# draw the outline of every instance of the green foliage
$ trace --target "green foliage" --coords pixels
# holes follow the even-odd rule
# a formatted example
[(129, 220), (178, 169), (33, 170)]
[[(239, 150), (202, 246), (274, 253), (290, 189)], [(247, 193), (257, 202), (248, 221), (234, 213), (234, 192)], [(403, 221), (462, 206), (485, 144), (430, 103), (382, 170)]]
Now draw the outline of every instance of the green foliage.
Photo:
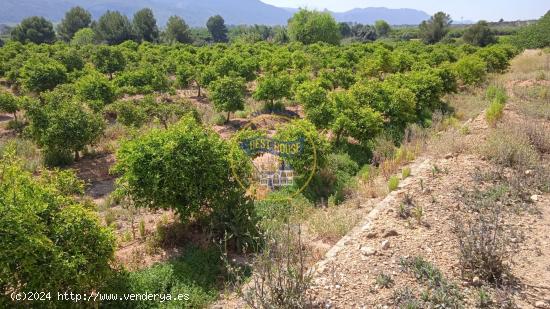
[(323, 42), (331, 44), (339, 44), (340, 38), (340, 31), (339, 26), (330, 13), (326, 12), (311, 11), (303, 9), (301, 9), (288, 21), (288, 33), (291, 40), (303, 43), (304, 44), (311, 44), (319, 42)]
[(378, 37), (386, 37), (390, 34), (391, 30), (391, 28), (389, 24), (385, 21), (383, 20), (377, 20), (374, 25), (376, 33)]
[(502, 104), (506, 103), (506, 102), (508, 98), (506, 93), (506, 89), (504, 87), (493, 85), (491, 85), (487, 88), (486, 93), (486, 97), (488, 100), (495, 101)]
[(187, 247), (181, 256), (173, 260), (156, 264), (149, 268), (134, 272), (122, 272), (109, 281), (109, 285), (100, 291), (103, 293), (131, 293), (170, 294), (173, 299), (183, 293), (185, 300), (160, 303), (158, 298), (154, 300), (135, 301), (123, 303), (119, 301), (102, 303), (102, 307), (113, 308), (127, 307), (150, 308), (164, 307), (171, 303), (179, 308), (203, 308), (215, 300), (219, 294), (218, 285), (219, 279), (223, 274), (223, 269), (219, 252), (214, 249), (203, 249), (192, 247)]
[(411, 169), (409, 167), (405, 167), (404, 169), (403, 167), (402, 174), (402, 179), (404, 179), (408, 178), (411, 174)]
[(388, 190), (391, 192), (397, 189), (399, 185), (399, 178), (396, 176), (391, 176), (388, 182)]
[(209, 89), (209, 98), (213, 103), (217, 111), (224, 111), (228, 113), (227, 120), (228, 122), (231, 114), (229, 113), (244, 109), (244, 97), (246, 88), (244, 80), (241, 78), (223, 77), (211, 83)]
[(83, 70), (85, 62), (79, 51), (76, 49), (71, 47), (63, 50), (56, 53), (57, 54), (52, 57), (64, 65), (68, 73), (72, 73), (73, 72)]
[(119, 44), (127, 40), (132, 39), (132, 25), (129, 20), (126, 16), (117, 11), (109, 11), (109, 10), (99, 18), (96, 25), (94, 29), (100, 38), (102, 40), (110, 44)]
[(75, 82), (75, 87), (77, 96), (84, 101), (85, 101), (96, 111), (101, 110), (104, 106), (113, 102), (115, 98), (115, 91), (111, 82), (104, 76), (98, 73), (93, 72), (82, 77)]
[(140, 101), (123, 100), (115, 102), (108, 107), (108, 111), (116, 113), (117, 121), (125, 126), (130, 127), (139, 128), (145, 124), (148, 119), (148, 116), (146, 106)]
[(19, 99), (17, 97), (10, 93), (6, 91), (1, 91), (0, 89), (0, 112), (13, 114), (15, 119), (16, 120), (17, 120), (17, 116), (16, 114), (20, 107)]
[(173, 43), (179, 42), (180, 43), (191, 43), (192, 39), (190, 35), (190, 31), (189, 27), (181, 17), (173, 15), (169, 18), (167, 23), (166, 28), (163, 34), (163, 37), (166, 42)]
[(154, 15), (151, 9), (145, 8), (140, 10), (135, 13), (132, 21), (133, 29), (137, 39), (140, 41), (155, 42), (159, 41), (159, 32)]
[(326, 201), (330, 199), (336, 204), (341, 203), (351, 191), (350, 189), (354, 185), (353, 178), (359, 170), (359, 166), (348, 154), (342, 153), (337, 154), (331, 154), (327, 155), (324, 166), (319, 169), (319, 173), (315, 176), (308, 188), (306, 194), (308, 193), (317, 201), (322, 200)]
[(214, 132), (207, 130), (196, 122), (192, 117), (186, 116), (179, 123), (170, 127), (166, 130), (153, 130), (139, 137), (122, 143), (117, 153), (117, 162), (113, 170), (121, 176), (118, 181), (118, 192), (129, 195), (138, 206), (142, 207), (175, 209), (180, 216), (181, 220), (186, 221), (193, 215), (199, 215), (208, 208), (215, 208), (227, 202), (228, 193), (238, 188), (238, 184), (230, 178), (229, 147)]
[(46, 104), (41, 104), (35, 101), (29, 102), (26, 107), (27, 115), (30, 121), (29, 129), (29, 133), (40, 146), (44, 147), (47, 154), (66, 157), (73, 153), (75, 154), (75, 159), (79, 159), (78, 152), (84, 149), (85, 146), (93, 143), (98, 140), (104, 129), (105, 124), (101, 116), (93, 113), (80, 103), (71, 100), (67, 98), (52, 96), (52, 98), (46, 100)]
[(115, 239), (109, 230), (101, 226), (95, 213), (86, 206), (78, 202), (70, 194), (81, 193), (82, 184), (77, 181), (73, 173), (52, 171), (36, 179), (21, 168), (21, 163), (14, 158), (12, 151), (8, 151), (0, 159), (0, 213), (0, 239), (3, 245), (0, 251), (0, 291), (4, 296), (11, 291), (27, 291), (37, 292), (41, 291), (68, 290), (76, 292), (89, 292), (102, 286), (104, 280), (111, 272), (110, 263), (114, 254)]
[(277, 76), (273, 74), (258, 78), (258, 85), (253, 95), (254, 99), (259, 100), (265, 101), (267, 104), (267, 110), (272, 111), (274, 106), (274, 102), (281, 99), (290, 97), (291, 87), (292, 83), (289, 76), (284, 74)]
[(26, 61), (20, 71), (20, 77), (21, 83), (26, 90), (39, 93), (44, 91), (53, 89), (58, 85), (65, 82), (67, 79), (66, 68), (59, 62), (48, 58), (42, 59), (35, 57)]
[(293, 120), (292, 122), (285, 124), (281, 124), (276, 133), (275, 138), (281, 141), (289, 141), (287, 142), (302, 140), (303, 142), (303, 147), (299, 154), (288, 159), (288, 163), (293, 167), (297, 174), (309, 176), (314, 168), (314, 162), (318, 166), (324, 166), (325, 157), (328, 152), (328, 144), (324, 136), (319, 135), (313, 124), (306, 120)]
[(126, 60), (123, 53), (119, 48), (106, 46), (99, 46), (92, 55), (92, 62), (95, 66), (98, 71), (102, 73), (109, 74), (111, 80), (113, 73), (120, 71), (124, 69), (126, 65)]
[(85, 28), (78, 30), (73, 36), (71, 41), (71, 45), (78, 46), (82, 47), (83, 46), (94, 44), (97, 42), (96, 35), (96, 33), (90, 28)]
[(164, 71), (159, 68), (156, 68), (151, 65), (144, 65), (132, 70), (124, 71), (116, 76), (114, 83), (119, 89), (120, 93), (137, 94), (148, 94), (156, 91), (163, 92), (167, 91), (169, 88), (169, 84), (168, 79)]
[(486, 64), (480, 57), (471, 55), (473, 56), (466, 56), (460, 59), (455, 65), (455, 69), (460, 80), (466, 85), (479, 85), (485, 78), (487, 70)]
[(478, 50), (475, 54), (481, 58), (487, 65), (487, 72), (495, 72), (499, 73), (503, 72), (507, 69), (509, 65), (510, 53), (505, 47), (501, 46), (491, 46), (486, 48)]
[(44, 18), (42, 17), (34, 16), (23, 19), (20, 24), (13, 28), (11, 32), (11, 39), (23, 43), (33, 43), (37, 44), (46, 43), (51, 43), (55, 41), (55, 32), (52, 23)]
[(471, 26), (464, 32), (463, 39), (466, 43), (477, 46), (483, 47), (492, 44), (496, 42), (496, 38), (494, 33), (491, 29), (486, 21), (482, 20), (476, 23), (475, 25)]
[(499, 102), (498, 100), (494, 99), (489, 106), (486, 111), (486, 119), (489, 124), (494, 127), (498, 121), (502, 118), (504, 109), (504, 103)]
[(91, 22), (91, 13), (81, 7), (77, 6), (70, 9), (70, 10), (65, 13), (65, 16), (57, 26), (57, 34), (63, 41), (68, 42), (72, 40), (76, 33), (82, 29), (90, 27)]
[(306, 82), (297, 87), (296, 93), (296, 99), (304, 108), (307, 118), (316, 126), (320, 128), (327, 128), (331, 120), (331, 115), (332, 113), (330, 103), (328, 99), (328, 92), (317, 83), (315, 82)]
[(207, 27), (210, 34), (211, 35), (214, 42), (226, 42), (228, 41), (227, 34), (228, 31), (223, 18), (219, 15), (215, 15), (215, 16), (210, 17), (207, 22)]
[(330, 122), (330, 127), (336, 135), (336, 143), (340, 144), (342, 136), (348, 136), (355, 139), (364, 145), (369, 141), (375, 138), (381, 130), (383, 125), (383, 119), (381, 114), (368, 105), (362, 104), (349, 93), (343, 92), (337, 92), (331, 94), (330, 98), (332, 115), (333, 116)]
[(449, 31), (450, 25), (452, 21), (449, 15), (443, 12), (436, 12), (428, 21), (424, 21), (420, 24), (419, 28), (421, 37), (424, 42), (428, 44), (433, 44), (438, 42), (442, 40), (446, 36)]
[(521, 48), (532, 48), (530, 49), (549, 47), (550, 45), (550, 11), (549, 11), (534, 24), (526, 26), (520, 29), (517, 34), (512, 41), (514, 45), (515, 45)]

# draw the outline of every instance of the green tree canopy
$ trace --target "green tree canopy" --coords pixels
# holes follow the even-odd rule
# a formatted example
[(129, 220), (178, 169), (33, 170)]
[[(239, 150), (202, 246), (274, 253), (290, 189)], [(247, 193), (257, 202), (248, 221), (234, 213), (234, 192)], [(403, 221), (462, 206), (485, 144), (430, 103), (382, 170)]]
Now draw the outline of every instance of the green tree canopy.
[(153, 13), (151, 9), (145, 8), (140, 10), (135, 13), (132, 22), (134, 31), (136, 36), (138, 40), (142, 41), (153, 42), (157, 42), (159, 39), (159, 32), (156, 20)]
[(521, 28), (513, 39), (513, 43), (517, 46), (524, 48), (532, 48), (530, 49), (549, 47), (550, 45), (550, 10), (535, 23)]
[(124, 15), (117, 11), (108, 11), (103, 15), (101, 16), (95, 26), (95, 30), (101, 39), (109, 44), (119, 44), (125, 41), (133, 38), (132, 31), (132, 26), (128, 18)]
[(340, 30), (339, 26), (330, 13), (326, 12), (311, 11), (303, 9), (299, 11), (288, 21), (288, 32), (291, 40), (300, 42), (304, 44), (311, 44), (319, 42), (325, 42), (331, 44), (338, 44), (340, 40)]
[(79, 30), (89, 27), (91, 22), (91, 14), (86, 10), (81, 7), (77, 6), (72, 8), (64, 14), (66, 15), (57, 26), (57, 32), (59, 37), (65, 42), (69, 42)]
[(109, 78), (112, 79), (113, 73), (121, 71), (125, 68), (126, 64), (126, 60), (123, 53), (119, 48), (115, 47), (103, 46), (99, 46), (92, 55), (92, 61), (98, 71), (103, 72), (101, 73), (109, 74)]
[(475, 25), (471, 26), (464, 32), (463, 39), (466, 43), (474, 45), (483, 47), (496, 42), (496, 38), (494, 32), (490, 28), (487, 22), (482, 20), (483, 21), (478, 21)]
[(191, 215), (198, 215), (206, 208), (215, 208), (220, 206), (220, 202), (225, 202), (227, 198), (225, 192), (235, 189), (238, 185), (230, 176), (229, 147), (217, 134), (197, 123), (193, 116), (186, 116), (181, 121), (165, 130), (153, 130), (137, 138), (124, 142), (117, 153), (117, 162), (113, 170), (121, 175), (117, 182), (117, 192), (130, 196), (137, 206), (159, 209), (175, 209), (182, 221), (188, 220)]
[(46, 43), (51, 43), (55, 41), (55, 32), (53, 28), (53, 24), (49, 21), (42, 17), (34, 16), (27, 18), (23, 19), (20, 24), (13, 28), (11, 32), (11, 38), (22, 43), (33, 43), (37, 44)]
[(390, 34), (391, 30), (391, 28), (389, 24), (386, 21), (382, 20), (377, 20), (375, 23), (374, 28), (375, 26), (376, 33), (378, 37), (386, 37)]
[(443, 12), (436, 12), (428, 21), (424, 21), (420, 24), (419, 28), (421, 37), (425, 43), (429, 44), (433, 44), (438, 42), (446, 36), (449, 31), (450, 25), (452, 21), (449, 15)]
[(90, 28), (85, 28), (78, 30), (74, 35), (71, 41), (71, 45), (78, 46), (83, 46), (96, 43), (96, 33)]
[(49, 58), (43, 58), (33, 57), (26, 61), (20, 71), (20, 80), (24, 88), (29, 91), (38, 93), (55, 88), (59, 84), (66, 82), (67, 78), (67, 71), (64, 65), (57, 61)]
[(14, 115), (14, 119), (17, 120), (17, 111), (18, 111), (20, 107), (18, 98), (14, 95), (6, 91), (0, 90), (0, 112), (9, 113)]
[(210, 17), (207, 22), (207, 26), (208, 30), (212, 37), (215, 43), (216, 42), (227, 42), (228, 40), (227, 35), (228, 31), (223, 18), (219, 15), (215, 15), (215, 16)]
[(218, 79), (211, 83), (208, 90), (208, 96), (218, 111), (224, 111), (228, 113), (227, 118), (228, 122), (230, 118), (230, 113), (244, 108), (244, 97), (246, 88), (244, 79), (236, 77), (231, 77), (227, 76)]
[(91, 72), (91, 73), (81, 77), (75, 83), (76, 92), (78, 97), (84, 101), (93, 109), (97, 111), (101, 110), (101, 108), (108, 104), (112, 103), (115, 98), (115, 91), (111, 82), (103, 75), (95, 71)]
[(41, 176), (36, 177), (22, 168), (22, 163), (14, 157), (15, 146), (8, 146), (8, 151), (0, 156), (0, 233), (0, 294), (6, 295), (13, 291), (40, 292), (69, 291), (86, 293), (100, 288), (111, 272), (110, 264), (114, 259), (115, 239), (110, 230), (101, 224), (95, 212), (90, 205), (85, 205), (74, 198), (72, 194), (82, 194), (84, 186), (71, 171), (42, 171)]
[[(31, 101), (26, 108), (27, 114), (30, 120), (29, 131), (31, 135), (39, 145), (45, 148), (46, 155), (52, 158), (56, 156), (67, 158), (73, 152), (75, 159), (79, 160), (79, 151), (83, 150), (85, 146), (94, 143), (102, 135), (104, 128), (104, 122), (101, 116), (92, 112), (82, 104), (71, 99), (65, 94), (56, 94), (52, 93), (45, 96), (46, 105), (35, 101)], [(51, 162), (54, 166), (57, 162)]]
[(190, 31), (189, 27), (181, 17), (173, 15), (169, 18), (167, 23), (166, 28), (163, 34), (164, 36), (164, 40), (170, 43), (177, 43), (175, 42), (184, 43), (192, 43), (192, 39), (190, 35)]
[(288, 74), (275, 75), (273, 74), (269, 74), (259, 78), (257, 87), (253, 95), (256, 100), (266, 101), (267, 105), (267, 109), (271, 111), (273, 110), (275, 101), (286, 97), (287, 99), (291, 94), (291, 90), (292, 82)]

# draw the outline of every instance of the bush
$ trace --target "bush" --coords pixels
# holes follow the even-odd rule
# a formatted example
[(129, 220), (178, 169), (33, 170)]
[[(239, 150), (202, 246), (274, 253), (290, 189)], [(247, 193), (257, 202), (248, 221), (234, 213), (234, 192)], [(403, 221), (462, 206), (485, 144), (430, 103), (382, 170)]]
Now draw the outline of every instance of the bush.
[(499, 102), (497, 99), (494, 99), (487, 109), (486, 112), (486, 119), (489, 124), (495, 128), (496, 124), (502, 117), (503, 116), (504, 104)]
[(539, 19), (539, 21), (531, 25), (529, 25), (520, 29), (517, 34), (514, 38), (512, 42), (517, 46), (523, 49), (531, 49), (542, 48), (550, 46), (550, 10), (544, 16)]
[(402, 174), (402, 179), (404, 179), (408, 178), (411, 174), (411, 169), (409, 167), (405, 167), (404, 169), (403, 167)]
[(83, 150), (86, 146), (97, 141), (103, 132), (105, 125), (104, 121), (101, 116), (94, 113), (78, 102), (72, 101), (63, 92), (59, 96), (55, 93), (51, 93), (46, 99), (46, 104), (41, 104), (36, 101), (30, 102), (27, 106), (27, 115), (30, 121), (29, 133), (40, 146), (45, 148), (46, 154), (52, 158), (66, 158), (68, 153), (74, 153), (76, 161), (79, 159), (79, 152)]
[[(211, 130), (207, 130), (191, 116), (185, 116), (181, 121), (165, 130), (155, 129), (135, 139), (123, 142), (116, 155), (117, 162), (112, 171), (121, 175), (117, 182), (116, 193), (120, 196), (127, 196), (132, 199), (137, 207), (174, 209), (184, 223), (193, 217), (204, 218), (213, 213), (223, 219), (215, 222), (227, 224), (226, 226), (214, 226), (215, 231), (228, 227), (246, 229), (242, 224), (253, 217), (247, 211), (250, 207), (242, 189), (231, 173), (231, 160), (234, 160), (234, 166), (241, 179), (247, 179), (251, 167), (236, 154), (230, 158), (230, 146)], [(245, 217), (236, 218), (231, 216), (241, 214)], [(229, 206), (240, 209), (227, 210)], [(236, 231), (230, 229), (225, 232), (231, 233)]]
[(14, 148), (3, 154), (0, 158), (0, 212), (4, 215), (0, 216), (0, 240), (2, 244), (0, 251), (0, 294), (5, 295), (12, 291), (70, 291), (86, 293), (101, 287), (105, 278), (111, 273), (110, 264), (114, 256), (115, 242), (110, 230), (101, 226), (96, 215), (88, 206), (77, 201), (71, 194), (82, 192), (82, 183), (76, 180), (73, 173), (53, 171), (36, 178), (22, 169), (20, 162), (14, 156)]
[(455, 65), (455, 69), (460, 80), (466, 85), (479, 85), (484, 79), (486, 75), (487, 70), (487, 66), (485, 62), (481, 58), (477, 56), (465, 56), (458, 61)]
[(146, 108), (142, 102), (143, 101), (136, 101), (125, 100), (121, 101), (117, 101), (108, 107), (108, 112), (115, 112), (117, 121), (125, 126), (130, 127), (139, 128), (144, 125), (147, 121), (149, 117)]
[(108, 104), (112, 103), (115, 98), (115, 92), (113, 87), (111, 83), (107, 78), (97, 72), (96, 74), (89, 74), (80, 78), (79, 80), (75, 82), (75, 86), (78, 97), (85, 101), (90, 102), (89, 104), (95, 111), (99, 111), (102, 107)]
[(496, 163), (509, 167), (520, 168), (529, 167), (535, 165), (538, 161), (538, 154), (535, 148), (531, 145), (528, 137), (523, 133), (518, 130), (512, 129), (498, 129), (490, 134), (485, 144), (481, 145), (480, 150), (482, 155)]
[(138, 68), (129, 71), (125, 71), (119, 74), (115, 77), (114, 84), (119, 88), (120, 93), (137, 94), (148, 94), (156, 91), (161, 92), (166, 92), (169, 88), (169, 82), (165, 73), (158, 68), (156, 68), (150, 65), (143, 65)]
[(504, 210), (503, 206), (508, 198), (506, 189), (499, 186), (490, 188), (486, 191), (479, 191), (466, 195), (465, 204), (475, 215), (470, 219), (456, 218), (456, 223), (453, 229), (457, 236), (459, 244), (461, 270), (462, 276), (469, 280), (476, 276), (485, 281), (496, 284), (507, 283), (502, 280), (511, 279), (509, 261), (512, 243), (511, 241), (513, 228), (504, 224), (501, 219)]
[(502, 104), (506, 103), (506, 102), (508, 98), (506, 92), (506, 91), (503, 87), (494, 85), (491, 85), (487, 88), (486, 93), (486, 97), (487, 99), (492, 101), (494, 100)]
[[(181, 293), (185, 298), (180, 302), (171, 301), (179, 308), (201, 308), (206, 306), (217, 298), (219, 294), (218, 287), (218, 279), (223, 275), (220, 254), (216, 249), (201, 249), (193, 247), (187, 247), (181, 256), (173, 260), (156, 264), (149, 268), (134, 272), (120, 272), (109, 280), (108, 286), (100, 290), (101, 293), (129, 293), (142, 294), (147, 293), (170, 294), (173, 300)], [(131, 308), (135, 307), (142, 308), (155, 308), (159, 306), (159, 299), (148, 301), (144, 300), (136, 302), (124, 302), (118, 301), (112, 302), (104, 301), (100, 307), (113, 308)]]
[(399, 185), (399, 178), (396, 176), (391, 176), (388, 182), (388, 190), (391, 192), (397, 189)]

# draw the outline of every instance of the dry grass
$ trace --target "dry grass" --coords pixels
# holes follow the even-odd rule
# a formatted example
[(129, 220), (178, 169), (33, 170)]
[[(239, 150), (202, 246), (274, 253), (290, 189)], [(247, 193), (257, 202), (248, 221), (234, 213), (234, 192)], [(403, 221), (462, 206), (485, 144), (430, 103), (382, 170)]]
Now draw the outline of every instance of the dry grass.
[(509, 74), (508, 74), (511, 79), (516, 80), (535, 80), (540, 76), (540, 72), (550, 72), (550, 54), (540, 51), (532, 50), (528, 50), (523, 53), (525, 54), (515, 58), (511, 63), (511, 70)]
[(534, 166), (538, 163), (539, 155), (537, 151), (530, 141), (529, 136), (525, 133), (510, 127), (497, 129), (490, 133), (486, 142), (479, 147), (480, 154), (486, 158), (494, 162), (508, 167), (521, 168), (526, 168)]
[(360, 220), (361, 217), (359, 213), (359, 209), (351, 203), (347, 203), (339, 206), (313, 210), (307, 220), (308, 231), (320, 238), (332, 241), (336, 241), (347, 234)]

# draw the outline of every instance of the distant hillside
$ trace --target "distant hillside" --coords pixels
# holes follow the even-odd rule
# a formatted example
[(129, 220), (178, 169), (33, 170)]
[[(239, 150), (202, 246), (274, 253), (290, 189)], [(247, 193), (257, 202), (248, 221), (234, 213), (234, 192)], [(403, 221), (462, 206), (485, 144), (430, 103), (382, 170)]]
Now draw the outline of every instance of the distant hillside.
[(430, 16), (426, 13), (422, 11), (411, 9), (391, 9), (380, 7), (372, 8), (365, 8), (363, 9), (359, 8), (341, 13), (333, 13), (336, 19), (343, 22), (351, 21), (366, 24), (372, 24), (377, 20), (386, 20), (389, 24), (398, 25), (418, 24), (425, 20), (429, 19)]
[[(253, 24), (284, 25), (296, 9), (283, 8), (277, 7), (264, 3), (259, 0), (136, 0), (129, 1), (122, 0), (2, 0), (0, 15), (0, 23), (10, 24), (17, 23), (26, 17), (35, 15), (42, 16), (57, 23), (69, 8), (79, 5), (90, 11), (95, 19), (108, 10), (117, 10), (129, 16), (141, 8), (148, 7), (153, 10), (160, 25), (164, 25), (169, 16), (178, 15), (182, 17), (192, 26), (204, 26), (208, 18), (213, 15), (219, 14), (223, 16), (227, 24)], [(417, 24), (430, 17), (425, 12), (409, 9), (367, 8), (363, 9), (356, 9), (346, 12), (333, 14), (338, 21), (366, 23), (372, 23), (376, 20), (383, 19), (392, 24)]]

